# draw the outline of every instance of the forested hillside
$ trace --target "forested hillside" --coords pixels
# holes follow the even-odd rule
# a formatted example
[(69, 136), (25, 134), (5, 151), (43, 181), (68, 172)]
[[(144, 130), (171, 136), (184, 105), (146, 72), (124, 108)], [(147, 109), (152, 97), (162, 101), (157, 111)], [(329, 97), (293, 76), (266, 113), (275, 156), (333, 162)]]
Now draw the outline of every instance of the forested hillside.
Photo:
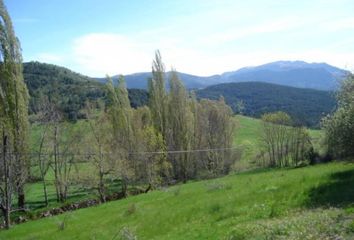
[(284, 86), (266, 83), (254, 82), (246, 82), (242, 83), (228, 83), (211, 86), (196, 92), (199, 98), (217, 99), (223, 96), (227, 104), (232, 107), (233, 111), (237, 113), (240, 112), (248, 116), (259, 117), (263, 114), (268, 112), (283, 111), (288, 113), (297, 123), (312, 127), (319, 127), (320, 119), (329, 113), (334, 109), (336, 104), (334, 94), (330, 92), (308, 89), (304, 89)]
[[(46, 101), (53, 102), (55, 103), (69, 120), (74, 120), (83, 118), (83, 115), (81, 111), (84, 107), (87, 101), (94, 101), (98, 102), (100, 100), (105, 101), (105, 85), (98, 82), (86, 76), (74, 72), (66, 68), (50, 64), (35, 62), (31, 62), (27, 63), (24, 63), (24, 78), (28, 88), (30, 96), (29, 111), (31, 114), (36, 113), (42, 108)], [(139, 89), (129, 89), (129, 96), (132, 107), (138, 107), (146, 104), (148, 97), (147, 92)]]

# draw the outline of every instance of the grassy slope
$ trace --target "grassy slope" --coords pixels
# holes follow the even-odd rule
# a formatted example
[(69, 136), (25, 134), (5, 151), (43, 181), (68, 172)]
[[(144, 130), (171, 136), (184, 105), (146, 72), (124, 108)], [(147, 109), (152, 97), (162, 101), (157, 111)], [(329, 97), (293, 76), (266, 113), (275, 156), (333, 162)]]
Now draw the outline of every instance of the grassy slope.
[[(248, 238), (285, 236), (297, 239), (305, 239), (298, 234), (313, 234), (313, 239), (325, 239), (323, 233), (327, 236), (338, 234), (344, 236), (354, 230), (353, 217), (348, 213), (353, 212), (354, 190), (354, 163), (332, 163), (303, 168), (283, 170), (269, 170), (232, 175), (218, 179), (191, 183), (160, 190), (91, 208), (79, 210), (72, 213), (31, 222), (15, 226), (9, 231), (0, 231), (0, 239), (113, 239), (114, 235), (118, 234), (117, 239), (123, 235), (135, 234), (139, 239), (219, 239), (230, 238), (239, 239), (243, 236)], [(59, 230), (58, 226), (65, 217), (66, 226), (64, 230)], [(329, 206), (343, 207), (346, 211), (339, 208), (325, 208)]]
[[(261, 134), (261, 121), (262, 120), (249, 117), (238, 115), (236, 117), (240, 125), (237, 131), (235, 139), (235, 143), (238, 144), (244, 144), (246, 143), (257, 144), (258, 141)], [(309, 132), (311, 137), (314, 138), (318, 138), (320, 137), (322, 132), (319, 130), (310, 129)]]

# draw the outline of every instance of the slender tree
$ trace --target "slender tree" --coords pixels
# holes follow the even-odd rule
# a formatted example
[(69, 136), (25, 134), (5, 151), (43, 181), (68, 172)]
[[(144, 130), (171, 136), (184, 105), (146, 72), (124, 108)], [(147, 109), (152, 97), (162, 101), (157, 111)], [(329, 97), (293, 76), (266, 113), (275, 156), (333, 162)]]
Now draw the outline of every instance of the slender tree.
[(190, 162), (191, 153), (187, 151), (191, 150), (193, 135), (193, 125), (194, 121), (189, 102), (190, 100), (187, 92), (181, 81), (178, 77), (177, 72), (173, 70), (170, 77), (170, 91), (168, 97), (168, 111), (167, 139), (168, 149), (173, 151), (184, 150), (185, 152), (178, 154), (172, 154), (169, 158), (172, 162), (175, 172), (174, 171), (175, 178), (180, 179), (185, 182), (190, 178), (192, 167), (191, 160)]
[(165, 85), (165, 76), (166, 76), (164, 64), (163, 65), (160, 52), (156, 51), (155, 55), (155, 59), (152, 66), (152, 79), (150, 79), (148, 84), (149, 90), (149, 106), (151, 110), (153, 122), (154, 125), (157, 130), (163, 134), (164, 140), (166, 140), (167, 132), (167, 97)]
[(96, 189), (100, 198), (101, 202), (106, 202), (107, 189), (106, 182), (108, 175), (114, 172), (115, 167), (116, 163), (109, 153), (111, 150), (112, 133), (108, 123), (107, 114), (103, 112), (96, 116), (95, 116), (91, 105), (87, 103), (86, 111), (90, 132), (85, 137), (85, 141), (86, 145), (85, 149), (89, 162), (93, 165), (94, 169), (95, 176), (89, 175), (85, 177), (85, 183), (92, 187)]
[(131, 178), (132, 162), (128, 161), (130, 159), (130, 155), (133, 149), (133, 145), (132, 138), (133, 140), (132, 121), (132, 111), (129, 100), (127, 90), (125, 84), (124, 78), (121, 76), (119, 80), (117, 89), (114, 87), (111, 79), (109, 79), (107, 86), (107, 93), (109, 102), (107, 112), (110, 123), (113, 130), (113, 136), (112, 143), (113, 141), (111, 152), (114, 156), (117, 161), (115, 171), (116, 175), (121, 178), (122, 184), (122, 191), (124, 195), (126, 194), (128, 182)]
[(3, 154), (1, 160), (4, 166), (1, 173), (2, 177), (0, 181), (4, 183), (4, 188), (1, 195), (1, 207), (5, 216), (6, 227), (10, 227), (10, 221), (9, 216), (11, 209), (11, 197), (15, 190), (18, 194), (18, 204), (20, 208), (24, 208), (25, 199), (24, 186), (25, 181), (28, 171), (28, 165), (24, 154), (27, 150), (28, 113), (27, 112), (29, 95), (23, 79), (22, 70), (22, 56), (19, 42), (15, 35), (10, 17), (2, 0), (0, 0), (0, 7), (0, 75), (0, 122), (2, 130), (2, 144), (1, 149)]

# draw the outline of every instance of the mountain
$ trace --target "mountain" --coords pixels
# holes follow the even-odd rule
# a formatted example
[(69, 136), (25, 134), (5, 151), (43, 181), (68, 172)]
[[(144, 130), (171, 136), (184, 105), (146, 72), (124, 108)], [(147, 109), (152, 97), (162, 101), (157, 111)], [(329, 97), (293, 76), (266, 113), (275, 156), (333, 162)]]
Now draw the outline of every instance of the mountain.
[(308, 63), (301, 61), (279, 61), (254, 67), (250, 67), (242, 68), (236, 71), (223, 73), (221, 76), (221, 82), (248, 82), (252, 81), (272, 83), (302, 88), (309, 88), (321, 90), (334, 90), (338, 86), (338, 82), (345, 77), (348, 72), (344, 70), (334, 67), (325, 63)]
[[(307, 63), (303, 61), (278, 61), (254, 67), (248, 67), (242, 68), (236, 71), (226, 72), (220, 75), (215, 75), (204, 77), (179, 72), (178, 75), (188, 89), (199, 89), (216, 84), (234, 82), (264, 82), (296, 87), (303, 88), (309, 88), (321, 90), (335, 90), (339, 81), (345, 77), (348, 72), (342, 69), (323, 63)], [(144, 72), (124, 75), (128, 88), (132, 88), (147, 89), (147, 80), (152, 77), (151, 72)], [(106, 78), (96, 78), (100, 82), (106, 82)], [(114, 75), (113, 79), (117, 79), (119, 77)], [(166, 79), (168, 79), (169, 71), (166, 75)]]
[(218, 99), (222, 96), (224, 97), (227, 104), (232, 108), (235, 113), (241, 112), (245, 115), (255, 117), (259, 117), (263, 114), (268, 112), (283, 111), (288, 113), (296, 123), (312, 127), (319, 127), (320, 119), (324, 116), (332, 111), (336, 107), (336, 102), (332, 92), (310, 89), (305, 89), (285, 86), (267, 83), (255, 82), (243, 82), (241, 83), (227, 83), (215, 85), (196, 91), (198, 98)]
[[(216, 75), (205, 77), (198, 76), (184, 73), (178, 72), (178, 76), (183, 82), (186, 88), (191, 89), (198, 89), (206, 87), (211, 85), (214, 84), (220, 83), (220, 75)], [(124, 75), (125, 80), (126, 82), (127, 88), (146, 89), (148, 88), (148, 79), (152, 78), (152, 76), (151, 72), (143, 72), (141, 73), (133, 73), (135, 74)], [(96, 80), (102, 83), (106, 83), (107, 82), (107, 78), (96, 78)], [(118, 79), (120, 75), (118, 75), (111, 77), (114, 81)], [(166, 79), (169, 79), (170, 72), (166, 72)], [(166, 83), (168, 87), (168, 80)]]
[[(103, 100), (105, 100), (105, 95), (104, 85), (91, 78), (74, 72), (66, 68), (50, 64), (34, 62), (23, 63), (23, 69), (24, 79), (28, 89), (30, 97), (29, 110), (30, 114), (34, 114), (39, 111), (44, 98), (48, 97), (51, 101), (56, 102), (57, 106), (67, 119), (74, 120), (84, 118), (83, 110), (87, 101), (96, 102)], [(140, 89), (129, 89), (129, 98), (133, 107), (138, 107), (147, 103), (148, 96), (147, 92)]]

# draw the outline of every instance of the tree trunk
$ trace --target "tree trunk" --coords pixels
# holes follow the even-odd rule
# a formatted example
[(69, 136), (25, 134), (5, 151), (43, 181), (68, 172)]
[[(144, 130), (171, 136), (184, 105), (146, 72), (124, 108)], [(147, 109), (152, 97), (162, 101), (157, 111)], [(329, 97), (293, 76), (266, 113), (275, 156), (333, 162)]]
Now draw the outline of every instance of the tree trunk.
[(152, 184), (150, 182), (147, 188), (147, 189), (144, 190), (144, 193), (148, 193), (152, 188)]
[(57, 202), (60, 202), (60, 193), (59, 186), (58, 171), (58, 145), (57, 147), (58, 142), (57, 135), (58, 135), (58, 131), (57, 126), (55, 126), (54, 131), (54, 168), (55, 182), (55, 186), (56, 192)]
[[(48, 199), (47, 188), (45, 180), (45, 175), (42, 164), (41, 160), (39, 161), (40, 163), (41, 179), (42, 179), (43, 191), (44, 195), (45, 205), (47, 208), (48, 204)], [(38, 157), (41, 158), (41, 156)]]
[(122, 191), (123, 197), (126, 197), (127, 195), (127, 185), (125, 177), (123, 177), (121, 181), (122, 187)]
[(10, 216), (10, 211), (5, 207), (4, 207), (1, 209), (4, 217), (5, 223), (5, 228), (8, 229), (9, 229), (11, 225)]
[(11, 222), (10, 218), (11, 202), (10, 182), (10, 169), (8, 164), (7, 153), (7, 142), (8, 138), (5, 134), (5, 130), (3, 130), (3, 137), (2, 135), (3, 141), (3, 156), (4, 178), (4, 196), (2, 209), (4, 214), (5, 222), (5, 228), (8, 229), (10, 228)]
[(18, 207), (21, 209), (25, 209), (25, 198), (24, 185), (22, 184), (21, 183), (18, 187)]
[(102, 203), (106, 202), (105, 189), (103, 175), (102, 171), (100, 170), (99, 178), (99, 182), (98, 191), (100, 196), (100, 200)]
[(44, 177), (43, 178), (43, 190), (44, 194), (45, 206), (47, 207), (49, 205), (48, 200), (47, 188)]

